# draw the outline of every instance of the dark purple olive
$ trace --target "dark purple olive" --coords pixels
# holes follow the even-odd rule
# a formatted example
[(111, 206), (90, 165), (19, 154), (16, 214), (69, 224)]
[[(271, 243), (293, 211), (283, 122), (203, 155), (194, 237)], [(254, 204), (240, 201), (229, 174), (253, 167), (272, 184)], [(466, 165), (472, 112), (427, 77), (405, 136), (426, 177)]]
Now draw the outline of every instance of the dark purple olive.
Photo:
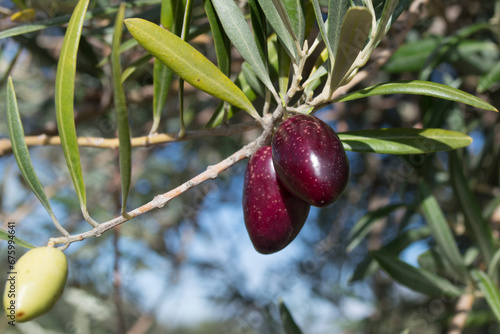
[(272, 151), (274, 166), (279, 178), (285, 187), (296, 196), (314, 206), (323, 207), (332, 204), (344, 190), (347, 184), (349, 175), (349, 164), (347, 156), (340, 140), (332, 128), (326, 123), (314, 116), (308, 115), (297, 115), (287, 119), (278, 128), (273, 137), (272, 144)]
[(277, 177), (273, 166), (271, 146), (266, 146), (259, 149), (250, 160), (246, 169), (243, 192), (243, 206), (246, 229), (256, 250), (264, 255), (276, 252), (286, 247), (297, 235), (306, 221), (309, 211), (310, 205), (294, 196), (286, 190)]

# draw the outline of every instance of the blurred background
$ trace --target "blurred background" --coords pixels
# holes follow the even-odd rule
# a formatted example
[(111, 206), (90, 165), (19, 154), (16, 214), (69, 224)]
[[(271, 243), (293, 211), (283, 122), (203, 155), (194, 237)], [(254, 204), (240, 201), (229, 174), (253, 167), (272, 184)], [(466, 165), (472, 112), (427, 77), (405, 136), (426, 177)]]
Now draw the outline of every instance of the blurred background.
[[(464, 219), (450, 183), (448, 153), (412, 156), (348, 153), (351, 166), (348, 188), (337, 202), (325, 209), (312, 209), (307, 222), (296, 240), (280, 253), (264, 256), (255, 251), (245, 230), (241, 200), (246, 161), (236, 164), (217, 178), (179, 196), (162, 208), (145, 214), (99, 237), (72, 244), (67, 250), (70, 274), (64, 295), (51, 312), (33, 322), (11, 326), (0, 320), (0, 332), (14, 333), (283, 333), (277, 303), (282, 298), (304, 333), (403, 333), (444, 333), (453, 314), (456, 300), (422, 295), (396, 283), (370, 261), (369, 250), (377, 249), (414, 230), (422, 234), (398, 250), (401, 259), (415, 266), (429, 268), (446, 276), (445, 270), (432, 255), (433, 237), (421, 230), (426, 223), (416, 206), (418, 177), (428, 181), (457, 237), (458, 245), (465, 250), (472, 241), (463, 233)], [(489, 22), (499, 24), (499, 1), (464, 1), (432, 0), (400, 49), (383, 68), (357, 88), (394, 80), (424, 79), (446, 84), (474, 94), (500, 108), (499, 33), (483, 27)], [(458, 152), (472, 190), (497, 238), (500, 225), (499, 188), (500, 131), (498, 114), (428, 97), (394, 95), (373, 97), (327, 107), (315, 114), (339, 132), (390, 127), (445, 128), (469, 134), (474, 142)], [(26, 135), (56, 135), (54, 92), (55, 71), (65, 27), (58, 24), (45, 29), (0, 40), (0, 101), (5, 101), (5, 79), (10, 74), (13, 78)], [(95, 0), (89, 8), (96, 16), (85, 23), (78, 59), (75, 107), (78, 136), (113, 138), (116, 134), (109, 63), (102, 61), (109, 56), (114, 17), (119, 1)], [(128, 203), (129, 211), (186, 181), (226, 157), (259, 135), (257, 130), (225, 137), (215, 137), (133, 149), (132, 188)], [(0, 215), (2, 224), (16, 222), (16, 235), (40, 247), (58, 233), (46, 212), (23, 181), (11, 152), (0, 156)], [(60, 146), (31, 147), (30, 151), (35, 168), (50, 199), (57, 217), (72, 234), (90, 229), (82, 217)], [(121, 200), (117, 150), (84, 147), (80, 148), (90, 214), (101, 223), (119, 215)], [(132, 136), (147, 136), (152, 125), (153, 59), (144, 59), (145, 51), (138, 45), (123, 52), (122, 65), (134, 69), (125, 84)], [(49, 20), (69, 14), (77, 1), (1, 1), (0, 6), (0, 32), (37, 20)], [(203, 129), (219, 102), (185, 84), (185, 120), (189, 130)], [(214, 48), (201, 1), (194, 2), (191, 44), (215, 62)], [(465, 333), (497, 333), (500, 328), (482, 301), (478, 301), (467, 323)], [(173, 82), (158, 132), (178, 132), (178, 81)], [(130, 1), (127, 15), (159, 22), (159, 1)], [(354, 248), (347, 237), (353, 225), (377, 209), (370, 231)], [(4, 103), (0, 103), (0, 139), (8, 139)], [(7, 272), (6, 242), (0, 240), (0, 276)], [(233, 51), (232, 74), (238, 74), (242, 59)], [(230, 124), (251, 120), (240, 112), (230, 120)], [(26, 251), (18, 246), (17, 257)], [(257, 95), (255, 105), (264, 103)]]

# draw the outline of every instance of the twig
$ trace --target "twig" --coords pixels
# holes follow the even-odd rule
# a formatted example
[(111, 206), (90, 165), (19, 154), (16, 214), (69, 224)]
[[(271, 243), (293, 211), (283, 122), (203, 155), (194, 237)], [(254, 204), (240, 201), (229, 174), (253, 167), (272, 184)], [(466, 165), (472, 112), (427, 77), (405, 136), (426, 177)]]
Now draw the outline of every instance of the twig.
[(331, 100), (325, 101), (320, 100), (325, 97), (319, 96), (308, 104), (317, 110), (333, 102), (331, 101), (345, 94), (358, 84), (376, 73), (391, 57), (394, 53), (405, 40), (406, 36), (421, 15), (424, 8), (430, 0), (415, 0), (411, 4), (405, 17), (400, 17), (391, 28), (392, 34), (387, 34), (386, 41), (390, 38), (390, 42), (388, 46), (379, 45), (379, 49), (384, 46), (384, 49), (378, 53), (376, 57), (372, 57), (373, 60), (365, 67), (356, 74), (350, 82), (345, 85), (338, 88), (332, 95)]
[(448, 333), (449, 334), (460, 334), (463, 330), (469, 313), (472, 308), (475, 299), (473, 293), (468, 293), (461, 296), (457, 303), (455, 309), (455, 313), (451, 321), (450, 327)]
[(125, 222), (141, 215), (154, 209), (161, 208), (171, 200), (176, 197), (189, 190), (210, 179), (214, 179), (222, 172), (238, 162), (249, 157), (270, 140), (274, 124), (282, 117), (283, 109), (280, 104), (273, 114), (262, 118), (266, 125), (261, 135), (255, 140), (234, 153), (231, 156), (212, 166), (208, 166), (206, 170), (178, 187), (163, 194), (155, 196), (150, 202), (130, 212), (127, 218), (120, 216), (106, 222), (102, 223), (91, 230), (78, 234), (65, 237), (53, 238), (49, 239), (49, 243), (60, 244), (71, 243), (93, 237), (99, 237), (105, 232)]
[[(214, 136), (227, 136), (260, 128), (261, 126), (258, 122), (253, 121), (227, 126), (223, 126), (212, 129), (195, 131), (186, 131), (184, 137), (179, 138), (177, 133), (155, 134), (157, 135), (136, 137), (131, 139), (132, 147), (144, 147), (171, 142), (185, 141), (195, 139)], [(78, 139), (78, 145), (82, 147), (110, 148), (115, 149), (119, 147), (119, 143), (118, 138), (80, 137)], [(61, 145), (61, 141), (59, 136), (53, 136), (41, 135), (39, 136), (26, 136), (25, 141), (28, 146), (40, 146)], [(0, 139), (0, 157), (11, 152), (12, 148), (11, 143), (9, 139)]]

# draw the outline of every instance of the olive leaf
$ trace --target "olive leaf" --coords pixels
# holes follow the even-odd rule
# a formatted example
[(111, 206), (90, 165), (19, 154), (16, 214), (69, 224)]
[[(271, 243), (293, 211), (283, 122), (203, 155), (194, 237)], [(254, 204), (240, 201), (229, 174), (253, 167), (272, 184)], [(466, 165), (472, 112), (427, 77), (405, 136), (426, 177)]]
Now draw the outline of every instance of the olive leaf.
[[(156, 58), (154, 62), (153, 79), (154, 92), (153, 95), (153, 124), (149, 134), (153, 134), (157, 132), (161, 118), (161, 114), (166, 101), (173, 77), (173, 71)], [(175, 23), (175, 17), (182, 15), (182, 1), (176, 0), (162, 0), (161, 5), (161, 10), (160, 21), (163, 27), (170, 30), (177, 35), (179, 34), (179, 25)]]
[(70, 234), (61, 226), (56, 217), (53, 210), (34, 169), (26, 142), (21, 120), (18, 109), (17, 101), (13, 84), (11, 77), (9, 77), (8, 80), (6, 100), (7, 104), (6, 108), (7, 112), (7, 120), (9, 135), (12, 145), (13, 154), (25, 181), (44, 207), (58, 230), (65, 236)]
[(327, 20), (328, 26), (327, 31), (328, 39), (334, 53), (334, 55), (337, 51), (341, 30), (342, 23), (351, 4), (349, 0), (330, 0), (328, 7), (328, 15)]
[(408, 81), (390, 82), (374, 85), (351, 93), (336, 99), (332, 102), (343, 102), (362, 98), (375, 95), (398, 94), (404, 94), (421, 95), (435, 97), (466, 104), (479, 108), (492, 111), (498, 111), (495, 107), (475, 96), (455, 88), (441, 84), (432, 82), (416, 80)]
[(298, 53), (295, 45), (294, 40), (298, 41), (282, 0), (258, 0), (268, 21), (275, 31), (278, 37), (291, 59), (295, 62), (298, 57)]
[(334, 56), (335, 54), (333, 51), (333, 47), (330, 43), (330, 39), (328, 38), (328, 34), (326, 26), (324, 21), (323, 18), (320, 6), (318, 0), (312, 0), (313, 8), (316, 19), (320, 32), (321, 37), (323, 40), (326, 46), (330, 60), (334, 60)]
[(215, 48), (217, 60), (217, 64), (222, 73), (229, 77), (231, 70), (231, 46), (230, 41), (227, 35), (224, 31), (221, 23), (217, 15), (213, 6), (212, 0), (204, 0), (204, 6), (210, 26)]
[(254, 72), (269, 90), (276, 96), (277, 94), (269, 76), (267, 69), (264, 62), (260, 56), (259, 50), (243, 14), (233, 0), (212, 0), (213, 4), (224, 30), (233, 44), (241, 55), (249, 64)]
[(382, 251), (372, 251), (371, 254), (389, 276), (398, 282), (414, 290), (430, 296), (440, 296), (444, 293), (449, 296), (458, 297), (462, 294), (461, 290), (447, 280), (426, 270), (414, 267), (403, 261), (391, 254), (386, 253)]
[(37, 246), (33, 245), (30, 243), (16, 236), (13, 236), (6, 231), (4, 229), (0, 228), (0, 239), (7, 241), (12, 240), (16, 243), (14, 244), (24, 248), (31, 249), (37, 248)]
[(440, 207), (436, 199), (425, 182), (422, 179), (419, 184), (419, 189), (421, 198), (420, 203), (420, 208), (422, 213), (433, 233), (434, 238), (443, 255), (443, 260), (447, 261), (451, 268), (459, 275), (463, 278), (467, 279), (469, 274), (465, 266), (463, 258), (460, 252), (450, 227), (447, 222), (443, 212)]
[(462, 163), (458, 156), (457, 152), (449, 152), (449, 170), (451, 182), (457, 199), (460, 204), (461, 211), (464, 213), (467, 228), (475, 238), (486, 263), (489, 263), (492, 259), (494, 250), (493, 245), (492, 232), (488, 223), (483, 217), (476, 198), (469, 187), (468, 182), (463, 172)]
[[(429, 237), (431, 234), (431, 230), (426, 226), (424, 226), (419, 228), (406, 230), (382, 247), (381, 250), (389, 254), (397, 255), (409, 246), (413, 242)], [(356, 267), (352, 275), (349, 280), (349, 282), (353, 282), (361, 280), (375, 273), (379, 268), (379, 264), (374, 260), (372, 256), (367, 255)]]
[(472, 142), (472, 138), (464, 133), (441, 129), (425, 129), (403, 128), (388, 128), (386, 129), (364, 130), (352, 131), (341, 133), (337, 133), (343, 144), (345, 150), (360, 152), (368, 152), (388, 154), (418, 154), (451, 150), (467, 146)]
[(73, 182), (79, 201), (82, 212), (86, 220), (94, 227), (99, 224), (89, 217), (86, 205), (86, 198), (85, 187), (81, 167), (80, 156), (77, 139), (73, 108), (77, 53), (86, 11), (89, 4), (89, 0), (80, 0), (77, 5), (71, 17), (63, 42), (57, 68), (55, 87), (55, 104), (57, 120), (57, 125), (63, 151), (71, 178)]
[(294, 320), (292, 315), (290, 312), (282, 299), (280, 299), (279, 302), (279, 307), (280, 317), (286, 334), (302, 334), (301, 330)]
[(498, 322), (500, 322), (500, 292), (497, 286), (488, 275), (481, 271), (477, 270), (472, 270), (472, 276), (476, 281), (484, 295), (488, 304), (493, 312)]
[(175, 72), (181, 78), (195, 87), (248, 112), (253, 118), (260, 119), (260, 117), (252, 104), (241, 90), (211, 62), (198, 51), (177, 36), (153, 23), (142, 19), (126, 19), (125, 23), (131, 34), (145, 49), (156, 57)]
[[(338, 38), (338, 45), (335, 54), (335, 60), (330, 81), (330, 86), (332, 90), (336, 89), (342, 82), (348, 73), (351, 67), (354, 63), (365, 44), (371, 28), (372, 20), (372, 13), (365, 7), (351, 7), (346, 12)], [(337, 38), (335, 34), (332, 38)], [(333, 44), (331, 49), (334, 49)]]
[(306, 29), (306, 21), (304, 13), (304, 1), (300, 0), (282, 0), (289, 18), (296, 36), (298, 40), (300, 46), (302, 46), (304, 42)]
[(120, 54), (119, 49), (122, 35), (123, 25), (123, 21), (125, 14), (125, 5), (123, 2), (115, 19), (114, 33), (113, 35), (111, 61), (112, 69), (112, 75), (114, 94), (114, 105), (116, 114), (119, 144), (119, 159), (121, 183), (122, 203), (121, 215), (127, 217), (126, 205), (131, 183), (131, 139), (127, 105), (125, 94), (121, 80), (122, 75), (121, 70)]

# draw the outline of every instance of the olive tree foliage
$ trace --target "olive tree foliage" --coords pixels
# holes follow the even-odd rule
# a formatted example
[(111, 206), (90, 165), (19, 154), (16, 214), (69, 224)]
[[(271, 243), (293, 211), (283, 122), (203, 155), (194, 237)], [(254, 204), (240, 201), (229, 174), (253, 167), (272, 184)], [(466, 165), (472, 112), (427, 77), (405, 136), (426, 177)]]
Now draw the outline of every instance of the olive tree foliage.
[[(75, 283), (66, 290), (62, 303), (40, 323), (66, 332), (90, 325), (82, 320), (84, 314), (99, 328), (123, 332), (146, 320), (148, 330), (162, 330), (153, 319), (156, 303), (144, 309), (135, 303), (144, 291), (132, 288), (119, 263), (132, 273), (167, 258), (165, 274), (172, 282), (185, 263), (190, 236), (204, 233), (197, 216), (215, 190), (220, 201), (234, 198), (234, 183), (245, 166), (240, 163), (269, 142), (277, 125), (292, 114), (316, 114), (335, 122), (344, 149), (351, 152), (351, 180), (345, 193), (333, 206), (318, 211), (308, 233), (301, 240), (306, 249), (293, 266), (283, 270), (307, 285), (312, 297), (338, 306), (351, 292), (339, 281), (371, 287), (372, 299), (357, 297), (374, 305), (373, 315), (365, 320), (347, 321), (342, 326), (366, 332), (407, 331), (496, 329), (500, 314), (498, 230), (499, 182), (498, 119), (495, 108), (499, 77), (499, 5), (492, 2), (471, 2), (472, 12), (458, 3), (396, 0), (377, 1), (211, 0), (149, 0), (128, 2), (79, 0), (62, 2), (2, 1), (0, 20), (2, 108), (0, 151), (5, 166), (2, 181), (2, 219), (19, 223), (18, 246), (34, 247), (28, 243), (56, 245), (70, 254), (70, 279)], [(223, 324), (228, 333), (240, 331), (302, 333), (294, 318), (302, 318), (263, 287), (260, 292), (246, 291), (237, 263), (191, 260), (204, 277), (223, 275), (215, 300), (230, 305), (235, 318)], [(426, 246), (416, 266), (399, 257), (417, 244)], [(424, 302), (403, 297), (402, 285), (426, 297)], [(34, 193), (54, 224), (43, 218), (29, 191)], [(49, 321), (64, 316), (72, 309), (71, 321), (54, 325)], [(93, 261), (106, 251), (115, 256)], [(260, 322), (249, 321), (251, 314), (258, 314)], [(169, 292), (159, 292), (158, 304)], [(98, 297), (109, 297), (99, 307)], [(133, 243), (136, 250), (123, 249)], [(108, 282), (97, 282), (93, 274)]]

